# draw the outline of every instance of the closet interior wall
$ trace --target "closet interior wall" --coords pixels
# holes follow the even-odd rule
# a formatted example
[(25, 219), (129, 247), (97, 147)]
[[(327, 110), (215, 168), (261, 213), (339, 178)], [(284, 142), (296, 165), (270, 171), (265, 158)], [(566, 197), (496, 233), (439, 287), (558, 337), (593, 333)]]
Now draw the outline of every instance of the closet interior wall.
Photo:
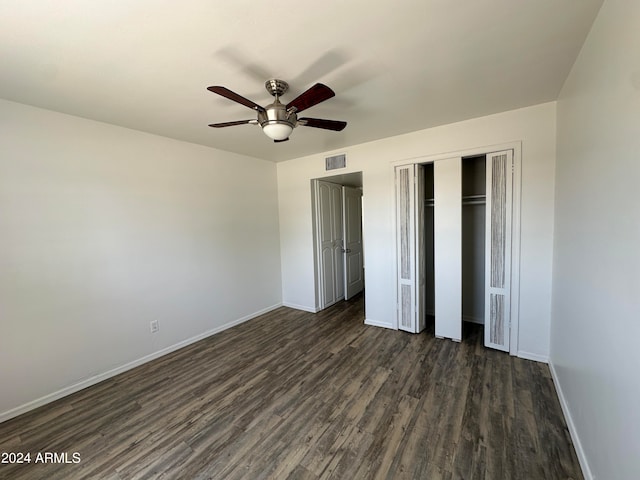
[(424, 285), (425, 291), (425, 325), (433, 325), (435, 320), (435, 280), (434, 257), (434, 167), (433, 163), (423, 165), (424, 182), (424, 251), (419, 253), (423, 256), (425, 264), (425, 281)]
[(486, 224), (486, 155), (467, 157), (462, 158), (462, 320), (476, 323), (484, 324), (485, 310), (485, 272), (486, 258), (485, 254)]

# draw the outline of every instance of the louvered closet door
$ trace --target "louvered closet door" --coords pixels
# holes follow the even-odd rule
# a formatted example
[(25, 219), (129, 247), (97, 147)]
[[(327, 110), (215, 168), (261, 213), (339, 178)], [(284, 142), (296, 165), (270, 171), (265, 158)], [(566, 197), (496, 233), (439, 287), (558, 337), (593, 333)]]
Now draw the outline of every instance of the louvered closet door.
[(512, 220), (513, 170), (513, 152), (509, 150), (487, 154), (487, 161), (486, 190), (487, 194), (486, 211), (486, 234), (485, 305), (485, 346), (509, 352), (510, 332), (510, 314)]
[(424, 255), (420, 255), (418, 250), (423, 244), (424, 239), (423, 228), (424, 221), (421, 207), (423, 194), (423, 182), (422, 167), (418, 165), (395, 167), (396, 196), (397, 274), (397, 304), (398, 328), (416, 334), (425, 328), (424, 311), (424, 297), (425, 293), (424, 282), (425, 277), (424, 268)]

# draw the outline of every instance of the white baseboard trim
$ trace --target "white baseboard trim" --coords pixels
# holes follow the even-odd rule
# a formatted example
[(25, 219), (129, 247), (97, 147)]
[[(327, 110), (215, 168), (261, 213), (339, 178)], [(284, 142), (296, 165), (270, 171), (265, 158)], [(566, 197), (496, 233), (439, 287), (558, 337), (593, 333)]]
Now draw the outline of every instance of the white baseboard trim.
[(96, 384), (156, 359), (232, 327), (279, 308), (282, 304), (279, 303), (263, 309), (210, 330), (155, 352), (123, 365), (93, 376), (49, 394), (14, 408), (4, 412), (0, 413), (0, 423), (25, 413)]
[(590, 469), (586, 455), (581, 443), (571, 415), (570, 410), (559, 381), (552, 361), (548, 362), (554, 384), (568, 428), (585, 480), (594, 480), (594, 477)]
[(463, 315), (462, 320), (464, 321), (482, 325), (484, 325), (484, 318), (481, 318), (467, 315)]
[(306, 311), (312, 313), (317, 313), (319, 310), (315, 307), (310, 307), (302, 305), (295, 304), (287, 302), (283, 302), (282, 305), (283, 306), (291, 308), (298, 310)]
[(549, 357), (547, 356), (533, 353), (522, 351), (519, 350), (517, 353), (517, 357), (520, 358), (533, 361), (545, 363), (549, 363)]
[(390, 329), (394, 330), (398, 330), (397, 329), (394, 325), (387, 323), (374, 320), (370, 319), (365, 319), (364, 324), (365, 322), (365, 325), (378, 327)]

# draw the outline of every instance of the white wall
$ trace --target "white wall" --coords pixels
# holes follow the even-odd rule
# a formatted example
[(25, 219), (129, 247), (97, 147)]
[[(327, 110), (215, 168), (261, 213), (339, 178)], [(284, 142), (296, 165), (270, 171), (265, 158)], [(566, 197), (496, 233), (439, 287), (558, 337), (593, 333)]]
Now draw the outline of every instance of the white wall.
[[(273, 163), (0, 100), (0, 421), (88, 382), (189, 339), (203, 335), (281, 303), (276, 167)], [(159, 320), (160, 331), (152, 336), (148, 327), (151, 320)]]
[[(545, 360), (549, 351), (549, 323), (550, 319), (555, 151), (555, 126), (556, 106), (554, 102), (380, 140), (347, 148), (347, 167), (343, 173), (363, 171), (363, 226), (365, 254), (366, 316), (369, 323), (390, 326), (395, 324), (395, 256), (393, 216), (394, 202), (393, 161), (481, 147), (516, 141), (522, 141), (522, 194), (521, 219), (522, 243), (519, 350), (524, 356)], [(277, 163), (279, 200), (283, 293), (283, 303), (311, 310), (315, 309), (310, 179), (329, 175), (324, 170), (324, 157), (333, 152)]]
[(628, 480), (640, 478), (640, 350), (638, 346), (640, 333), (640, 169), (640, 1), (606, 0), (561, 93), (558, 104), (558, 145), (551, 346), (551, 362), (586, 478)]

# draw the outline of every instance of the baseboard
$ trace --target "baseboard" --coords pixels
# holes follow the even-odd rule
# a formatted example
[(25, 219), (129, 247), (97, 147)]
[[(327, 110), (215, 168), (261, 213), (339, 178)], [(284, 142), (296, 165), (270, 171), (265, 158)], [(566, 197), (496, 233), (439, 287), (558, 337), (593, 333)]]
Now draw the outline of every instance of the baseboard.
[(480, 318), (467, 315), (463, 315), (462, 318), (463, 321), (469, 322), (477, 324), (484, 325), (484, 318)]
[(282, 305), (283, 306), (291, 308), (298, 310), (305, 311), (312, 313), (317, 313), (319, 310), (315, 307), (310, 307), (302, 305), (295, 304), (288, 302), (283, 302)]
[(548, 362), (552, 377), (559, 400), (568, 428), (585, 480), (594, 480), (594, 477), (590, 469), (585, 452), (583, 448), (572, 418), (569, 407), (563, 392), (554, 366), (552, 361)]
[(91, 377), (19, 406), (5, 412), (0, 413), (0, 423), (25, 413), (86, 388), (96, 384), (168, 354), (247, 321), (276, 309), (283, 305), (281, 304), (276, 304), (225, 324), (145, 356), (123, 365)]
[(365, 319), (364, 324), (365, 322), (365, 325), (378, 327), (396, 330), (398, 329), (395, 326), (395, 325), (370, 319)]
[(549, 357), (547, 356), (533, 353), (521, 351), (519, 350), (517, 353), (517, 357), (520, 358), (533, 361), (545, 363), (549, 363)]

